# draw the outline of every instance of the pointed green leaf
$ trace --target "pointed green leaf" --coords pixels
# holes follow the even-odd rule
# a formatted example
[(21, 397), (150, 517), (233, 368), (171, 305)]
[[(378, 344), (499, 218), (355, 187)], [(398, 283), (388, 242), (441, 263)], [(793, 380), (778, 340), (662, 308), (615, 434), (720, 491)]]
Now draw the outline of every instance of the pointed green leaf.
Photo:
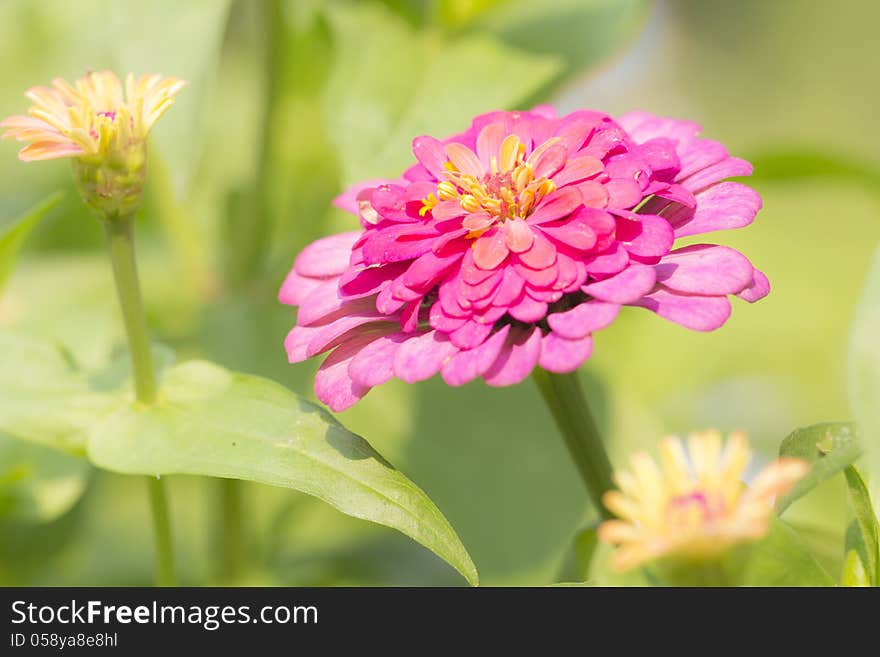
[(864, 550), (864, 565), (868, 580), (873, 582), (875, 586), (880, 586), (880, 542), (880, 530), (867, 487), (859, 472), (852, 466), (848, 466), (844, 471), (849, 493), (849, 497)]
[(844, 559), (841, 578), (841, 585), (845, 587), (865, 587), (872, 586), (872, 581), (868, 572), (868, 554), (858, 522), (853, 520), (846, 529)]
[(16, 258), (29, 234), (46, 214), (50, 210), (59, 202), (63, 195), (59, 192), (50, 196), (35, 206), (18, 218), (8, 222), (0, 223), (0, 295), (12, 270)]
[(861, 450), (856, 427), (850, 423), (822, 423), (796, 430), (784, 439), (780, 447), (780, 456), (785, 456), (801, 458), (810, 463), (811, 469), (777, 505), (780, 514), (792, 503), (832, 476), (840, 472), (860, 456)]
[(834, 586), (834, 580), (811, 554), (795, 531), (784, 522), (776, 520), (768, 536), (751, 548), (743, 577), (742, 584), (748, 586)]
[(345, 513), (397, 529), (433, 551), (457, 569), (472, 585), (477, 583), (476, 569), (452, 527), (424, 492), (384, 460), (364, 439), (347, 431), (332, 416), (274, 382), (257, 377), (233, 373), (207, 362), (190, 362), (171, 368), (164, 377), (161, 402), (152, 408), (125, 405), (93, 429), (88, 444), (88, 455), (98, 466), (121, 473), (153, 475), (190, 474), (242, 479), (299, 490), (324, 500)]

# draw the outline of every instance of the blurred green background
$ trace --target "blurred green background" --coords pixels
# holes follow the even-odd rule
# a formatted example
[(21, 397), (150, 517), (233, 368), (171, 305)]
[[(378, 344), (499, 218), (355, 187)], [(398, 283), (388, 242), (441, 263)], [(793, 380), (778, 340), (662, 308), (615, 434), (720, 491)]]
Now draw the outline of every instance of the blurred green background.
[[(755, 306), (737, 303), (730, 323), (711, 335), (693, 333), (634, 308), (596, 338), (595, 356), (581, 371), (618, 463), (634, 448), (654, 449), (661, 435), (708, 427), (747, 429), (766, 461), (793, 427), (848, 418), (845, 363), (848, 329), (871, 252), (879, 239), (880, 150), (875, 125), (878, 4), (871, 2), (639, 0), (314, 1), (134, 0), (3, 0), (0, 4), (0, 117), (25, 111), (24, 89), (101, 68), (181, 76), (191, 83), (154, 132), (147, 197), (138, 226), (143, 284), (154, 335), (184, 358), (199, 356), (274, 379), (312, 398), (311, 378), (318, 363), (289, 366), (281, 344), (295, 314), (275, 301), (277, 289), (298, 250), (320, 235), (356, 227), (354, 218), (330, 207), (332, 197), (357, 180), (395, 174), (410, 161), (409, 141), (416, 134), (444, 135), (464, 127), (474, 113), (553, 102), (562, 113), (586, 106), (618, 114), (635, 108), (699, 121), (708, 135), (754, 163), (765, 207), (752, 227), (718, 238), (746, 253), (771, 279), (773, 294)], [(596, 516), (532, 382), (499, 390), (478, 383), (451, 389), (437, 379), (413, 386), (393, 381), (339, 417), (427, 492), (454, 525), (487, 585), (544, 584), (559, 580), (573, 537)], [(221, 548), (223, 483), (212, 480), (172, 476), (169, 490), (183, 584), (242, 583), (292, 585), (460, 585), (462, 580), (439, 559), (400, 534), (344, 516), (321, 502), (288, 490), (244, 484), (245, 526), (240, 536), (246, 568), (230, 573), (228, 548)], [(144, 585), (152, 580), (152, 540), (143, 481), (94, 470), (82, 461), (0, 436), (0, 585)], [(79, 205), (65, 161), (25, 166), (15, 159), (15, 144), (0, 143), (0, 221), (13, 218), (54, 190), (66, 190), (65, 199), (35, 233), (0, 302), (0, 323), (63, 341), (80, 362), (100, 365), (125, 347), (99, 223)], [(833, 573), (839, 570), (840, 537), (845, 524), (843, 484), (835, 480), (788, 511)], [(607, 562), (601, 552), (593, 575), (602, 582)]]

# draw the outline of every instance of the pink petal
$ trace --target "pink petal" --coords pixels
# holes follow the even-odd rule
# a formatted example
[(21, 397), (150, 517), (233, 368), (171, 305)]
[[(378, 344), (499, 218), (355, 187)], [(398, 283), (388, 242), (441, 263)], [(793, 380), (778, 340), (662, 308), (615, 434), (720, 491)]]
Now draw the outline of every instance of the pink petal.
[(548, 323), (552, 330), (561, 337), (571, 339), (583, 338), (610, 325), (617, 316), (621, 305), (596, 300), (592, 300), (580, 304), (576, 307), (561, 313), (555, 313), (548, 316)]
[(481, 178), (486, 173), (482, 164), (472, 150), (462, 144), (455, 142), (445, 144), (445, 151), (449, 160), (462, 174), (474, 176), (476, 178)]
[(660, 258), (669, 252), (675, 240), (675, 235), (672, 227), (665, 218), (655, 215), (644, 215), (629, 213), (625, 216), (632, 218), (618, 218), (617, 225), (617, 238), (632, 255), (645, 258)]
[(476, 348), (460, 352), (451, 357), (442, 369), (442, 377), (447, 384), (454, 386), (460, 386), (484, 374), (497, 359), (500, 352), (505, 343), (511, 325), (505, 325)]
[(530, 226), (523, 219), (514, 219), (506, 221), (502, 224), (502, 230), (505, 232), (506, 244), (510, 252), (519, 253), (526, 251), (532, 247), (534, 240), (534, 234)]
[(541, 270), (549, 267), (555, 263), (557, 251), (554, 245), (541, 233), (533, 233), (533, 242), (530, 248), (523, 252), (518, 254), (519, 261), (529, 268), (536, 270)]
[(741, 228), (750, 224), (762, 206), (761, 196), (748, 186), (733, 182), (722, 182), (697, 194), (696, 199), (697, 204), (695, 212), (689, 219), (677, 225), (674, 230), (677, 238), (721, 230)]
[(20, 150), (17, 157), (22, 161), (28, 162), (33, 161), (39, 161), (77, 156), (84, 153), (83, 149), (78, 144), (72, 143), (59, 143), (55, 141), (42, 141), (29, 144)]
[(497, 359), (484, 375), (486, 382), (492, 386), (504, 386), (517, 384), (523, 380), (529, 375), (536, 364), (540, 355), (542, 335), (540, 330), (535, 328), (528, 329), (517, 329), (511, 331)]
[(569, 114), (561, 119), (555, 134), (571, 153), (578, 151), (584, 144), (593, 131), (604, 119), (605, 115), (587, 110), (583, 110)]
[(532, 214), (529, 217), (529, 223), (534, 224), (538, 224), (559, 219), (566, 216), (583, 204), (583, 201), (580, 193), (576, 187), (569, 186), (558, 190), (544, 197)]
[(339, 293), (349, 299), (377, 294), (392, 280), (406, 271), (408, 263), (404, 262), (397, 262), (382, 266), (371, 266), (360, 269), (350, 268), (339, 280)]
[(686, 179), (681, 181), (682, 186), (695, 193), (710, 186), (711, 185), (730, 177), (751, 175), (753, 168), (749, 162), (738, 158), (729, 157), (698, 172)]
[(457, 287), (452, 281), (446, 281), (439, 286), (439, 301), (445, 314), (451, 317), (471, 317), (471, 312), (459, 303), (460, 299)]
[(675, 142), (669, 138), (658, 137), (641, 144), (631, 151), (649, 167), (655, 177), (668, 180), (680, 172), (680, 161), (675, 148)]
[(408, 214), (407, 209), (408, 198), (406, 189), (398, 185), (383, 184), (372, 191), (370, 198), (370, 204), (377, 213), (382, 217), (393, 221), (404, 222), (411, 222), (416, 220)]
[(373, 311), (341, 316), (328, 324), (322, 324), (307, 345), (306, 354), (309, 358), (335, 346), (336, 341), (350, 331), (366, 324), (382, 322), (388, 318), (377, 311)]
[(367, 233), (362, 252), (365, 264), (370, 265), (404, 261), (416, 258), (432, 249), (436, 238), (436, 232), (426, 227), (417, 227), (411, 224), (398, 224), (386, 227), (381, 230), (372, 230)]
[(467, 249), (462, 260), (460, 271), (460, 276), (463, 281), (470, 285), (478, 284), (494, 274), (496, 270), (484, 270), (476, 266), (473, 257), (473, 249)]
[(589, 156), (583, 156), (568, 160), (560, 172), (553, 176), (553, 182), (560, 188), (570, 184), (580, 182), (597, 174), (603, 170), (603, 162), (597, 158)]
[(294, 268), (297, 273), (303, 276), (316, 277), (325, 277), (342, 275), (348, 267), (350, 260), (352, 248), (362, 234), (358, 232), (348, 232), (329, 236), (318, 240), (305, 247), (296, 259)]
[(640, 111), (632, 111), (617, 118), (617, 123), (625, 129), (636, 143), (642, 143), (658, 137), (665, 137), (684, 144), (691, 144), (701, 129), (700, 125), (696, 123), (663, 117), (659, 117), (651, 113)]
[(308, 349), (308, 345), (317, 333), (321, 331), (323, 327), (321, 326), (306, 327), (302, 326), (295, 326), (288, 333), (285, 339), (284, 344), (285, 350), (287, 354), (289, 363), (294, 363), (301, 362), (309, 358)]
[(337, 311), (351, 302), (339, 296), (337, 279), (329, 279), (320, 282), (302, 301), (297, 312), (297, 323), (305, 326), (319, 322), (332, 313)]
[(548, 148), (538, 156), (537, 160), (533, 164), (535, 178), (549, 178), (558, 172), (566, 162), (568, 153), (567, 148), (559, 143)]
[(421, 136), (415, 138), (412, 143), (412, 150), (416, 158), (422, 165), (437, 181), (444, 180), (445, 166), (447, 159), (443, 144), (438, 140), (430, 136)]
[(488, 324), (494, 324), (506, 314), (506, 308), (502, 307), (490, 306), (486, 308), (474, 313), (473, 318), (481, 323)]
[(506, 237), (503, 231), (497, 228), (494, 228), (489, 231), (477, 239), (473, 251), (473, 258), (476, 265), (483, 270), (492, 270), (499, 266), (507, 256), (509, 252), (506, 242)]
[(609, 250), (586, 261), (585, 263), (587, 271), (591, 274), (599, 276), (615, 274), (623, 270), (629, 263), (629, 256), (627, 251), (619, 244), (615, 244)]
[(541, 345), (541, 352), (538, 363), (545, 370), (558, 373), (567, 373), (575, 370), (591, 356), (593, 348), (593, 341), (592, 336), (571, 340), (564, 338), (552, 331), (543, 337)]
[(558, 226), (551, 226), (544, 224), (539, 227), (542, 232), (555, 240), (580, 251), (588, 251), (596, 245), (597, 237), (590, 224), (582, 214), (596, 211), (591, 208), (583, 208), (572, 214), (568, 221)]
[(371, 342), (375, 336), (370, 335), (357, 338), (340, 346), (329, 355), (322, 364), (315, 375), (314, 386), (315, 393), (320, 400), (329, 406), (332, 411), (339, 412), (353, 405), (369, 392), (370, 388), (354, 381), (349, 374), (348, 369), (351, 361), (357, 354), (359, 350)]
[(593, 208), (604, 208), (608, 206), (609, 199), (609, 195), (604, 185), (594, 180), (587, 180), (575, 186), (581, 195), (583, 206)]
[(654, 268), (646, 265), (632, 264), (621, 272), (609, 278), (596, 283), (586, 285), (581, 288), (585, 293), (595, 298), (615, 304), (626, 304), (636, 301), (653, 289), (656, 277)]
[(525, 294), (520, 302), (510, 307), (508, 311), (513, 318), (526, 323), (536, 323), (545, 317), (548, 309), (548, 304), (543, 302), (535, 300)]
[(434, 303), (429, 312), (429, 322), (431, 327), (443, 333), (450, 333), (464, 325), (469, 319), (462, 317), (451, 317), (444, 312), (442, 304), (438, 303)]
[(487, 298), (498, 288), (503, 278), (502, 270), (493, 270), (492, 275), (476, 285), (469, 285), (463, 281), (460, 288), (460, 293), (462, 297), (472, 302)]
[(446, 201), (441, 201), (431, 209), (431, 216), (438, 221), (442, 221), (459, 217), (468, 213), (462, 207), (460, 201), (456, 200), (448, 200)]
[(710, 245), (692, 245), (672, 252), (666, 256), (654, 268), (657, 273), (657, 280), (669, 289), (681, 292), (702, 295), (719, 295), (734, 294), (742, 291), (752, 283), (754, 270), (747, 258), (734, 249), (722, 246)]
[(413, 261), (403, 276), (402, 282), (412, 290), (421, 290), (430, 287), (461, 259), (462, 254), (455, 254), (441, 258), (431, 251), (423, 254)]
[(690, 329), (698, 331), (712, 331), (723, 325), (729, 317), (732, 308), (726, 296), (693, 296), (678, 294), (669, 290), (659, 288), (632, 305), (644, 307), (666, 319)]
[(622, 209), (632, 208), (643, 200), (643, 195), (641, 187), (632, 179), (618, 179), (609, 180), (604, 186), (606, 192), (608, 196), (607, 205), (609, 208)]
[(519, 275), (513, 267), (507, 267), (504, 269), (502, 281), (493, 299), (493, 304), (497, 306), (506, 307), (517, 299), (522, 293), (525, 282), (523, 278)]
[(348, 367), (348, 374), (355, 382), (363, 386), (371, 387), (383, 384), (393, 378), (393, 358), (399, 346), (411, 336), (401, 333), (393, 333), (375, 339), (359, 351), (351, 361)]
[(725, 147), (719, 142), (706, 139), (694, 139), (692, 144), (681, 153), (681, 169), (678, 175), (678, 179), (684, 179), (699, 171), (724, 160), (729, 156)]
[(452, 343), (458, 348), (463, 350), (474, 349), (484, 342), (491, 333), (494, 325), (481, 323), (474, 321), (468, 321), (461, 327), (452, 332), (449, 336)]
[(495, 224), (496, 218), (487, 212), (478, 212), (469, 214), (462, 220), (462, 227), (470, 231), (481, 231)]
[[(361, 193), (384, 184), (392, 182), (386, 179), (371, 179), (354, 185), (348, 188), (333, 200), (333, 205), (353, 214), (360, 215), (359, 198), (365, 198)], [(366, 198), (370, 198), (367, 194)]]
[(554, 285), (554, 289), (566, 292), (571, 292), (575, 290), (585, 282), (587, 275), (585, 266), (581, 263), (566, 255), (559, 253), (557, 262), (559, 273), (557, 280)]
[(764, 273), (754, 268), (753, 273), (753, 278), (749, 286), (737, 293), (738, 297), (743, 299), (748, 302), (753, 303), (763, 298), (769, 294), (771, 288), (769, 281)]
[(531, 286), (537, 288), (544, 288), (552, 286), (558, 278), (559, 273), (559, 269), (556, 264), (537, 270), (527, 267), (518, 262), (514, 264), (514, 268), (519, 275)]
[(485, 126), (479, 133), (476, 140), (476, 153), (486, 170), (490, 169), (492, 159), (494, 158), (497, 164), (499, 156), (501, 143), (506, 136), (506, 132), (503, 125), (496, 123)]
[(383, 314), (390, 315), (398, 311), (406, 302), (406, 300), (397, 298), (394, 294), (392, 286), (388, 286), (380, 291), (376, 298), (376, 309)]
[(418, 336), (410, 338), (401, 345), (394, 356), (393, 367), (395, 375), (400, 379), (408, 383), (413, 383), (430, 378), (439, 371), (447, 359), (459, 351), (446, 336), (433, 330)]
[(293, 268), (286, 277), (279, 291), (278, 298), (281, 303), (294, 306), (299, 305), (308, 294), (327, 280), (332, 279), (319, 279), (301, 276)]
[(400, 324), (401, 328), (404, 333), (412, 333), (417, 329), (419, 320), (419, 313), (421, 305), (421, 299), (417, 299), (406, 304), (400, 313)]

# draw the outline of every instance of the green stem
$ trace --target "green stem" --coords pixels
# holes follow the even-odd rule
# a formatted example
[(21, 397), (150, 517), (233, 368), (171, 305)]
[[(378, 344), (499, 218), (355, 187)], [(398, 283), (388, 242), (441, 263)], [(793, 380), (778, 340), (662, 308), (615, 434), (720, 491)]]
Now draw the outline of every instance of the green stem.
[(611, 466), (604, 448), (603, 442), (583, 392), (577, 373), (561, 374), (552, 373), (537, 367), (533, 373), (533, 377), (564, 439), (571, 456), (599, 514), (604, 518), (610, 518), (612, 514), (607, 510), (602, 502), (603, 494), (614, 487), (611, 475)]
[(115, 280), (118, 299), (121, 309), (128, 340), (137, 400), (144, 404), (150, 404), (156, 401), (157, 390), (145, 314), (139, 285), (134, 246), (133, 216), (106, 219), (104, 223), (108, 246)]
[(218, 574), (220, 580), (224, 582), (235, 582), (241, 577), (244, 565), (246, 549), (245, 542), (243, 490), (241, 481), (234, 479), (221, 479), (216, 483), (219, 487), (218, 522), (219, 545)]
[(163, 586), (176, 586), (174, 558), (167, 499), (164, 483), (161, 479), (147, 476), (147, 482), (154, 527), (154, 541), (156, 553), (156, 585)]
[[(132, 215), (105, 218), (104, 225), (117, 293), (128, 341), (137, 401), (145, 405), (153, 404), (157, 398), (157, 388), (146, 320), (137, 271), (134, 242), (134, 219)], [(147, 479), (154, 528), (157, 557), (157, 585), (166, 586), (174, 585), (174, 561), (167, 501), (163, 482), (152, 477)]]

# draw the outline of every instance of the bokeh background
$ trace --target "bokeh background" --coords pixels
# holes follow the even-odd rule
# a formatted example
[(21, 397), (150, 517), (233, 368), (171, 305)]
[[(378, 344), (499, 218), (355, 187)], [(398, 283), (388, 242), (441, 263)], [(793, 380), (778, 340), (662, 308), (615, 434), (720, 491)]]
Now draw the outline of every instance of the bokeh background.
[[(310, 398), (315, 364), (289, 366), (281, 343), (295, 316), (274, 297), (297, 251), (322, 234), (355, 227), (355, 219), (331, 207), (332, 197), (359, 179), (393, 175), (409, 162), (412, 135), (457, 132), (478, 112), (553, 102), (563, 113), (583, 106), (619, 114), (635, 108), (699, 121), (708, 135), (755, 164), (754, 183), (766, 202), (754, 225), (722, 238), (745, 252), (771, 279), (773, 294), (755, 306), (737, 303), (730, 323), (712, 335), (695, 334), (634, 308), (596, 338), (595, 356), (581, 371), (617, 462), (635, 448), (653, 449), (662, 435), (709, 427), (747, 429), (766, 461), (794, 427), (847, 418), (846, 357), (848, 330), (871, 253), (879, 240), (880, 145), (876, 128), (879, 4), (865, 0), (659, 0), (475, 0), (323, 2), (308, 0), (1, 0), (0, 5), (0, 117), (25, 111), (24, 89), (101, 68), (181, 76), (191, 83), (154, 132), (147, 197), (138, 225), (143, 286), (155, 336), (184, 359), (199, 356), (277, 380)], [(572, 540), (596, 516), (533, 383), (498, 390), (477, 382), (455, 390), (433, 380), (413, 386), (395, 382), (375, 390), (339, 420), (360, 434), (431, 496), (459, 533), (487, 585), (544, 584), (566, 579)], [(319, 501), (292, 491), (242, 483), (238, 492), (218, 480), (170, 477), (172, 516), (184, 584), (459, 585), (463, 580), (431, 553), (391, 530), (346, 517)], [(152, 581), (152, 539), (143, 481), (92, 469), (86, 462), (0, 436), (0, 585), (143, 585)], [(82, 363), (105, 363), (125, 347), (99, 224), (78, 203), (65, 162), (25, 165), (15, 159), (16, 144), (0, 143), (0, 221), (11, 219), (57, 189), (66, 198), (38, 228), (0, 301), (0, 323), (60, 340)], [(786, 512), (831, 572), (838, 572), (846, 512), (842, 483), (833, 480)], [(244, 506), (244, 525), (228, 541), (221, 511), (235, 492)], [(591, 577), (608, 582), (605, 554), (600, 551)]]

